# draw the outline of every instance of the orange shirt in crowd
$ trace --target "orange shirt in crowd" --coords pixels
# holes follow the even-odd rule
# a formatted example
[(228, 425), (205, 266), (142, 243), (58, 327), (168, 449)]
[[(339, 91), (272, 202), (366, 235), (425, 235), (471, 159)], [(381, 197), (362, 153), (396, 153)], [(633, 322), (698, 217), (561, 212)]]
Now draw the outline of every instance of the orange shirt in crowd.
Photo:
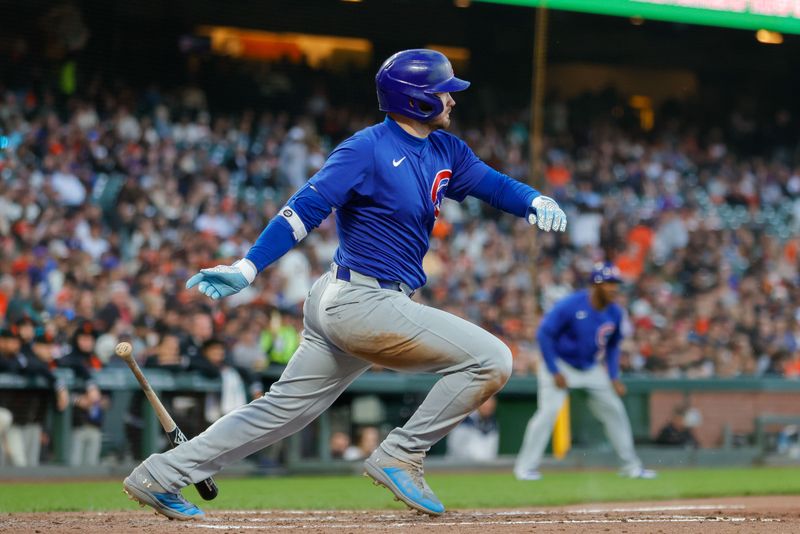
[(628, 243), (635, 243), (639, 245), (640, 253), (643, 257), (648, 254), (653, 242), (654, 234), (652, 229), (643, 225), (637, 225), (631, 229), (627, 237)]
[(559, 164), (548, 167), (545, 172), (546, 178), (552, 188), (562, 188), (571, 181), (571, 173), (565, 166)]
[(641, 252), (640, 246), (635, 243), (629, 243), (628, 249), (617, 257), (615, 263), (623, 277), (627, 280), (636, 280), (640, 277), (644, 270), (644, 256)]
[(709, 317), (704, 317), (702, 316), (697, 318), (695, 322), (694, 329), (695, 332), (700, 335), (704, 335), (708, 333), (710, 325), (710, 321)]
[(800, 248), (798, 245), (798, 239), (790, 239), (786, 244), (783, 252), (785, 260), (792, 265), (796, 264), (798, 256), (798, 251)]
[(784, 376), (788, 378), (800, 377), (800, 358), (794, 358), (794, 359), (787, 361), (784, 366)]
[(446, 239), (452, 232), (452, 224), (441, 218), (436, 220), (431, 236), (437, 238), (442, 239)]

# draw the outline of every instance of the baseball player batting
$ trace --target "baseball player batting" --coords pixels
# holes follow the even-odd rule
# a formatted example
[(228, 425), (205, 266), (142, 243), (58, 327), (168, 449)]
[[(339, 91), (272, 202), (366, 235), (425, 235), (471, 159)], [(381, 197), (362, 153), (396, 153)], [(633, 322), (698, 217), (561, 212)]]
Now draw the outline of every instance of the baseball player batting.
[(220, 469), (302, 429), (332, 404), (349, 384), (375, 363), (399, 371), (438, 373), (442, 376), (404, 427), (394, 429), (365, 462), (365, 473), (413, 509), (432, 515), (442, 514), (445, 508), (424, 479), (423, 459), (431, 447), (507, 382), (513, 365), (509, 348), (490, 333), (454, 315), (414, 302), (410, 297), (427, 281), (421, 263), (429, 247), (429, 237), (444, 197), (462, 201), (468, 194), (529, 221), (545, 231), (565, 231), (567, 218), (555, 201), (485, 165), (461, 139), (446, 132), (455, 102), (451, 94), (466, 89), (470, 83), (455, 77), (449, 60), (437, 51), (418, 49), (398, 52), (385, 61), (376, 74), (379, 108), (388, 114), (384, 121), (356, 133), (333, 150), (322, 169), (292, 196), (268, 225), (245, 257), (232, 265), (203, 269), (185, 284), (216, 300), (246, 288), (261, 270), (273, 263), (315, 229), (335, 208), (339, 244), (330, 270), (315, 282), (304, 305), (304, 329), (302, 342), (279, 379), (265, 396), (223, 417), (198, 436), (170, 451), (150, 456), (125, 479), (124, 486), (139, 501), (174, 519), (202, 518), (203, 512), (180, 495), (181, 488), (217, 473)]
[(619, 379), (619, 343), (622, 337), (621, 331), (622, 309), (614, 302), (620, 281), (618, 268), (609, 263), (599, 263), (593, 268), (590, 289), (578, 291), (558, 302), (543, 318), (537, 336), (543, 358), (538, 368), (538, 409), (527, 425), (523, 443), (515, 464), (514, 473), (519, 480), (537, 480), (541, 478), (538, 468), (552, 432), (557, 415), (568, 394), (568, 388), (582, 388), (588, 390), (590, 409), (601, 422), (613, 447), (623, 464), (621, 475), (633, 478), (655, 478), (656, 472), (644, 468), (634, 449), (632, 433), (624, 406), (620, 398), (625, 392), (625, 386)]

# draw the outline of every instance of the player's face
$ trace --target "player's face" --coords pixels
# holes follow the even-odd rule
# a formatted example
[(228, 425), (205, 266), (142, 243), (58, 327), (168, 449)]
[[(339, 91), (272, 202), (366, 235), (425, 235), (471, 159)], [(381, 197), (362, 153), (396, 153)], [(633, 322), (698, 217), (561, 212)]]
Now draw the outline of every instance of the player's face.
[(437, 95), (442, 101), (443, 105), (443, 109), (442, 113), (428, 123), (434, 129), (445, 129), (449, 128), (451, 122), (450, 117), (450, 112), (455, 105), (455, 101), (449, 93), (437, 93)]
[(611, 282), (604, 282), (606, 283), (599, 284), (597, 288), (601, 295), (602, 299), (605, 303), (609, 303), (614, 302), (618, 294), (619, 288), (619, 284)]

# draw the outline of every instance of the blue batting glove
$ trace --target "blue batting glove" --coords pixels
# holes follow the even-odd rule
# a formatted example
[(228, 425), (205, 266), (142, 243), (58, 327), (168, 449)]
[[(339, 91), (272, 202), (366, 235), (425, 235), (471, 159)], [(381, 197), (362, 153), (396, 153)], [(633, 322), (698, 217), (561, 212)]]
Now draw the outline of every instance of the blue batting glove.
[(559, 207), (555, 200), (542, 194), (534, 199), (530, 208), (529, 207), (527, 218), (530, 225), (537, 225), (542, 231), (557, 231), (561, 232), (565, 231), (567, 224), (567, 220), (565, 212)]
[(251, 284), (255, 277), (257, 270), (250, 260), (242, 259), (229, 266), (221, 265), (207, 269), (203, 269), (188, 280), (186, 284), (187, 290), (197, 285), (199, 291), (205, 295), (215, 300), (237, 293)]

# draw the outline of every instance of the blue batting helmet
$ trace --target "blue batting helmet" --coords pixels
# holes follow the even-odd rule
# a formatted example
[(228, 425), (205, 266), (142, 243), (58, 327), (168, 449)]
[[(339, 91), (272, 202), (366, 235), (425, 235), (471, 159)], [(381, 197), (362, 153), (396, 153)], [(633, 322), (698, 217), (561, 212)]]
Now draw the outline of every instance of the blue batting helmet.
[(622, 282), (620, 271), (616, 266), (609, 262), (598, 262), (593, 267), (591, 275), (591, 282), (594, 284), (598, 284), (606, 282), (617, 283)]
[(381, 111), (398, 113), (426, 123), (440, 114), (445, 107), (436, 93), (463, 91), (468, 88), (470, 83), (455, 77), (452, 66), (446, 56), (439, 52), (427, 49), (413, 49), (397, 52), (385, 61), (376, 74), (377, 95)]

